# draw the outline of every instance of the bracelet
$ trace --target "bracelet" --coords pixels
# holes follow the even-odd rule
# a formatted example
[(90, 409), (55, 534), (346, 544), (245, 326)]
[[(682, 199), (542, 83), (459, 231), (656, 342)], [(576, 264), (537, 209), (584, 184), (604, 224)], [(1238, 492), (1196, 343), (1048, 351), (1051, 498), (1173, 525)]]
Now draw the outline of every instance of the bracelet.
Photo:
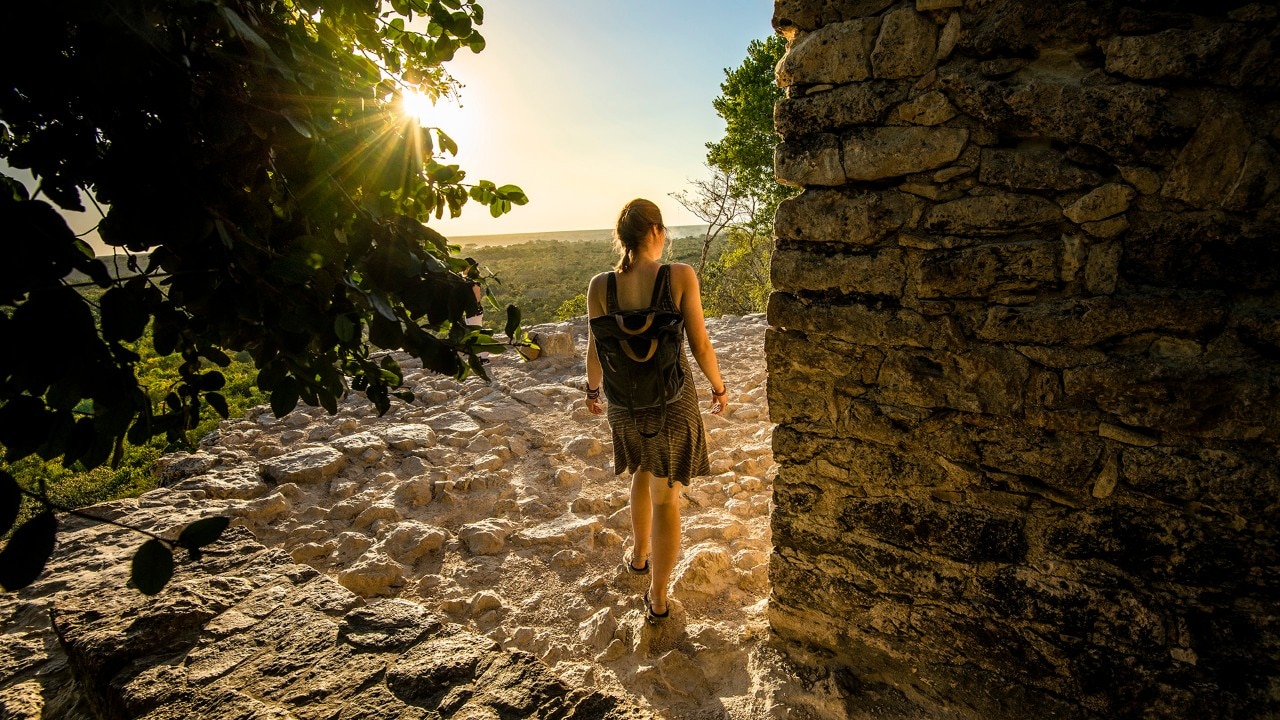
[(727, 384), (724, 389), (719, 392), (713, 391), (713, 397), (727, 396)]
[(599, 398), (600, 394), (600, 390), (598, 387), (593, 389), (588, 386), (586, 392), (586, 396), (588, 400), (595, 400)]

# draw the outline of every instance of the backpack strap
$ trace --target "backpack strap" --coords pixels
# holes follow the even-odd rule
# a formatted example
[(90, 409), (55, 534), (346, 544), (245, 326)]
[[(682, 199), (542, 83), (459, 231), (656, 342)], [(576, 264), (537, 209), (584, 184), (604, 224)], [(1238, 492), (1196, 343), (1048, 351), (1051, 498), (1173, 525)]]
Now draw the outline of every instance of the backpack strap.
[(616, 272), (611, 271), (608, 275), (607, 279), (606, 302), (606, 313), (611, 313), (618, 312), (619, 308), (617, 289)]
[(663, 299), (666, 286), (669, 285), (670, 267), (667, 263), (660, 266), (660, 267), (655, 279), (652, 297), (649, 306), (651, 308), (657, 308)]

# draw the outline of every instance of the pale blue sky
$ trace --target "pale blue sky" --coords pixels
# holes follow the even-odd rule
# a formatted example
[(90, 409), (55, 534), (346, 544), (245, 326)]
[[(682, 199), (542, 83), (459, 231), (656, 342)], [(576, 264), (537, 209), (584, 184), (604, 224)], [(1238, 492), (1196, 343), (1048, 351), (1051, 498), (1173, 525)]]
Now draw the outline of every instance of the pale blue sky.
[[(773, 0), (538, 0), (479, 0), (486, 11), (482, 33), (488, 46), (480, 55), (463, 49), (448, 67), (462, 84), (462, 107), (440, 104), (438, 124), (460, 144), (458, 161), (472, 180), (485, 179), (522, 186), (531, 203), (495, 220), (484, 207), (469, 203), (459, 219), (433, 222), (432, 226), (448, 236), (610, 228), (623, 204), (636, 196), (657, 201), (669, 226), (698, 223), (668, 195), (704, 173), (705, 143), (721, 138), (725, 126), (710, 106), (727, 69), (742, 64), (749, 41), (769, 36)], [(97, 212), (66, 214), (75, 232), (84, 232), (96, 224)], [(110, 251), (89, 235), (98, 252)]]
[(634, 197), (647, 197), (660, 205), (670, 226), (698, 223), (667, 195), (704, 173), (705, 143), (721, 138), (725, 126), (711, 107), (726, 69), (744, 61), (748, 42), (771, 34), (772, 0), (539, 0), (480, 0), (486, 11), (482, 32), (489, 46), (478, 55), (463, 51), (449, 67), (463, 84), (461, 110), (443, 109), (440, 125), (460, 142), (459, 161), (470, 177), (520, 185), (530, 197), (530, 203), (495, 221), (480, 207), (468, 207), (461, 218), (433, 225), (448, 236), (610, 228), (623, 204)]

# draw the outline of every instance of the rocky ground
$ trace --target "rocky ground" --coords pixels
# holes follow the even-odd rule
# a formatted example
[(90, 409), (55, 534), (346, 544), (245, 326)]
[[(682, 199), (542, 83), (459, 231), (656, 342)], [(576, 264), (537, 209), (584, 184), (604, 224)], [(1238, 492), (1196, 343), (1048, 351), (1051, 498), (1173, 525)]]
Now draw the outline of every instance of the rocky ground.
[[(647, 580), (624, 573), (621, 562), (630, 539), (628, 483), (614, 475), (607, 422), (583, 407), (585, 323), (533, 327), (545, 346), (542, 357), (525, 363), (514, 353), (495, 354), (488, 365), (490, 380), (473, 377), (462, 383), (433, 375), (404, 360), (406, 380), (418, 399), (379, 418), (367, 402), (353, 394), (334, 416), (305, 406), (281, 419), (260, 407), (243, 419), (228, 421), (194, 453), (167, 456), (158, 467), (166, 487), (141, 498), (140, 504), (223, 508), (267, 547), (280, 550), (366, 599), (390, 597), (413, 601), (469, 632), (536, 656), (571, 685), (623, 696), (668, 718), (755, 718), (784, 714), (787, 671), (768, 639), (765, 603), (768, 594), (769, 516), (773, 467), (765, 389), (762, 315), (707, 321), (731, 395), (723, 416), (705, 415), (714, 476), (697, 479), (682, 495), (683, 551), (673, 579), (673, 617), (653, 627), (644, 622), (641, 595)], [(710, 396), (704, 377), (694, 371), (704, 405)]]

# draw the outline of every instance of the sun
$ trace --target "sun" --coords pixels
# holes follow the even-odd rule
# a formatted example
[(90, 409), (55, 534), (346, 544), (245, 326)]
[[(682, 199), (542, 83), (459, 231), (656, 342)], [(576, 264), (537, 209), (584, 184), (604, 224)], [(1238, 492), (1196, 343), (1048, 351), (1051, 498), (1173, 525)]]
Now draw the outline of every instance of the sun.
[(401, 112), (407, 117), (415, 121), (419, 125), (424, 127), (430, 125), (430, 119), (434, 112), (434, 103), (428, 96), (415, 90), (410, 89), (404, 91), (399, 99)]

